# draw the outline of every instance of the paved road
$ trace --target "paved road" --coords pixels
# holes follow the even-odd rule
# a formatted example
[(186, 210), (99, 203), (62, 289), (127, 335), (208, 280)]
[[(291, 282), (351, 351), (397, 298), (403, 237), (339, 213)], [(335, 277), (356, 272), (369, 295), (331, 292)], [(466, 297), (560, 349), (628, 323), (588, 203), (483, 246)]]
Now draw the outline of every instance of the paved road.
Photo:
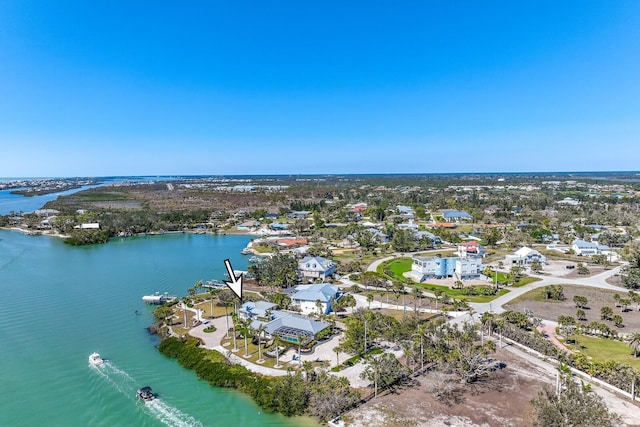
[(558, 284), (584, 286), (594, 287), (604, 289), (622, 291), (622, 288), (606, 283), (606, 280), (619, 272), (622, 266), (617, 267), (603, 272), (594, 276), (577, 279), (569, 279), (561, 277), (541, 275), (530, 275), (541, 280), (519, 288), (509, 288), (509, 292), (487, 303), (469, 303), (476, 313), (490, 312), (499, 313), (506, 311), (503, 306), (512, 300), (532, 290), (547, 286), (553, 284)]

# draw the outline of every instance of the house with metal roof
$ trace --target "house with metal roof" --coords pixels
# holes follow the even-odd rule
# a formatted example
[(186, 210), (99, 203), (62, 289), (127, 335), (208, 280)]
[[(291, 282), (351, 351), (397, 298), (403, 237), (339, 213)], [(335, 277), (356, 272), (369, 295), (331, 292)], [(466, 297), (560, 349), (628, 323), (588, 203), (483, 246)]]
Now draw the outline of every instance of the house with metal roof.
[(308, 256), (298, 262), (298, 271), (300, 276), (304, 279), (324, 279), (333, 275), (336, 270), (336, 264), (332, 261), (322, 257), (316, 257)]
[(446, 222), (453, 222), (471, 220), (472, 216), (468, 213), (464, 211), (449, 209), (444, 210), (442, 215)]
[(272, 336), (278, 336), (284, 341), (296, 344), (305, 344), (313, 340), (318, 333), (328, 328), (331, 326), (327, 323), (312, 319), (297, 314), (287, 313), (287, 315), (282, 317), (277, 318), (265, 325), (265, 332)]
[(546, 257), (536, 250), (525, 246), (523, 246), (512, 254), (505, 255), (505, 264), (510, 265), (514, 264), (529, 265), (534, 262), (538, 262), (541, 264), (546, 264)]
[(299, 308), (302, 313), (307, 314), (315, 313), (322, 314), (328, 314), (332, 308), (332, 301), (339, 297), (339, 287), (329, 284), (313, 284), (311, 285), (300, 285), (296, 286), (295, 291), (290, 295), (293, 305)]
[[(267, 301), (257, 301), (253, 302), (244, 302), (238, 310), (238, 314), (240, 318), (245, 319), (253, 319), (257, 318), (270, 319), (273, 311), (277, 309), (277, 304), (272, 303)], [(267, 312), (269, 312), (270, 316), (267, 316)]]
[(606, 245), (600, 245), (595, 242), (589, 242), (579, 239), (575, 239), (572, 243), (571, 247), (574, 253), (579, 256), (591, 256), (601, 254), (604, 252), (609, 251), (610, 248)]
[(474, 256), (478, 256), (485, 257), (485, 247), (475, 240), (465, 241), (459, 243), (457, 249), (457, 254), (461, 257)]

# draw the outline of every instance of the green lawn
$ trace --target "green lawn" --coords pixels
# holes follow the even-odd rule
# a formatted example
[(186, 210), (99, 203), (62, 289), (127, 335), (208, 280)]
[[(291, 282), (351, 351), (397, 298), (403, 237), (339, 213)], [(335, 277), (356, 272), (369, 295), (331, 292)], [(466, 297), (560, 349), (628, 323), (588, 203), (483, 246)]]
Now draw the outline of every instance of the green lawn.
[(466, 300), (470, 302), (475, 302), (480, 303), (489, 302), (500, 296), (505, 294), (510, 291), (507, 289), (500, 289), (497, 294), (493, 295), (480, 295), (472, 296), (464, 295), (462, 289), (452, 289), (447, 286), (441, 285), (429, 284), (426, 283), (422, 284), (416, 284), (414, 285), (423, 289), (423, 290), (432, 292), (436, 290), (441, 290), (445, 294), (452, 298)]
[(545, 298), (544, 287), (543, 287), (529, 291), (522, 295), (508, 302), (509, 305), (513, 305), (521, 302), (529, 300), (550, 303), (558, 303), (563, 301), (554, 300)]
[(531, 277), (523, 277), (518, 281), (511, 285), (511, 287), (521, 287), (538, 281), (542, 279)]
[(380, 267), (383, 269), (382, 273), (384, 273), (384, 269), (385, 266), (392, 272), (394, 277), (401, 280), (405, 279), (403, 273), (411, 271), (412, 259), (407, 257), (401, 257), (382, 264)]
[(627, 363), (637, 369), (640, 369), (640, 357), (634, 357), (632, 349), (626, 343), (614, 340), (587, 336), (578, 336), (578, 344), (570, 347), (580, 350), (580, 352), (599, 361), (613, 360)]

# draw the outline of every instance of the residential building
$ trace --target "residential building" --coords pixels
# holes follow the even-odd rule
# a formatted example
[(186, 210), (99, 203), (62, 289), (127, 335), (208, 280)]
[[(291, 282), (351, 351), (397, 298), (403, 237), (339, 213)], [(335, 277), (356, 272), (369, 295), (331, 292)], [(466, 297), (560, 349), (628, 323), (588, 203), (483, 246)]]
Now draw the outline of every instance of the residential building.
[(314, 257), (308, 256), (298, 262), (298, 270), (300, 277), (308, 279), (324, 279), (333, 275), (336, 270), (336, 264), (332, 261), (322, 257)]
[(332, 301), (339, 297), (339, 287), (328, 284), (313, 284), (311, 285), (300, 285), (296, 286), (295, 291), (290, 295), (293, 305), (300, 309), (301, 313), (308, 314), (314, 313), (319, 314), (328, 314), (332, 308)]
[[(240, 318), (245, 319), (252, 319), (261, 318), (265, 319), (272, 320), (274, 311), (277, 310), (277, 304), (272, 303), (267, 301), (258, 301), (254, 302), (244, 302), (238, 310), (238, 314)], [(269, 316), (267, 316), (267, 312), (271, 312)]]
[(575, 239), (572, 243), (571, 247), (574, 253), (579, 256), (591, 256), (601, 254), (605, 251), (609, 251), (609, 247), (605, 245), (600, 245), (596, 242), (589, 242), (579, 239)]
[(467, 221), (472, 220), (472, 217), (468, 212), (450, 209), (448, 210), (444, 210), (442, 215), (446, 222), (452, 222)]
[(467, 241), (459, 243), (457, 249), (457, 253), (460, 257), (475, 256), (485, 257), (485, 247), (475, 240), (470, 240), (472, 241)]
[(412, 271), (408, 274), (415, 279), (421, 282), (428, 279), (441, 279), (450, 277), (454, 277), (461, 280), (470, 279), (476, 279), (480, 278), (484, 267), (480, 257), (429, 257), (413, 256)]
[(529, 265), (534, 262), (538, 261), (541, 265), (546, 263), (546, 257), (538, 251), (528, 247), (524, 246), (513, 253), (505, 256), (505, 264), (509, 265), (514, 264)]

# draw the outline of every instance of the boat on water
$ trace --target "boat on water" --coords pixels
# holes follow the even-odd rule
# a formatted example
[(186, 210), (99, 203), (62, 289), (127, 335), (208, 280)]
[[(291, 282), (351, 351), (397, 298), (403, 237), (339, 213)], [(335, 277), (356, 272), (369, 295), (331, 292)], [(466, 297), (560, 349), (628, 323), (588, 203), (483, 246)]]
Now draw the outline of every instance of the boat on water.
[(159, 305), (176, 300), (177, 296), (166, 293), (161, 294), (157, 292), (153, 295), (146, 295), (141, 298), (145, 303), (150, 304)]
[(155, 395), (151, 388), (152, 387), (147, 386), (140, 388), (136, 393), (136, 395), (141, 399), (145, 401), (150, 401), (154, 399)]
[(104, 364), (104, 360), (101, 357), (99, 353), (95, 352), (91, 354), (88, 359), (90, 365), (97, 366)]

